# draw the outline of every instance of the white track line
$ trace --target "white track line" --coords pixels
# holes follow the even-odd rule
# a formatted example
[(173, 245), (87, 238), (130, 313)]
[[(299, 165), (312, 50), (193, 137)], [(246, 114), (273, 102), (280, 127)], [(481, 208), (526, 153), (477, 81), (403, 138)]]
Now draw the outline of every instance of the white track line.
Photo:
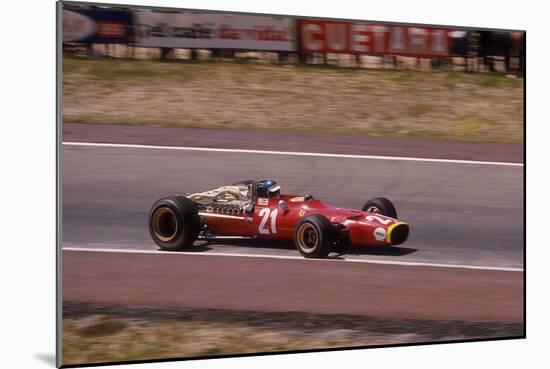
[(189, 151), (217, 152), (236, 153), (262, 154), (277, 155), (323, 157), (362, 159), (381, 160), (404, 161), (430, 162), (439, 163), (468, 164), (506, 166), (523, 167), (523, 163), (498, 162), (486, 161), (461, 160), (424, 158), (412, 157), (377, 156), (373, 155), (357, 155), (307, 152), (274, 151), (264, 150), (232, 149), (197, 147), (173, 146), (158, 146), (150, 145), (128, 144), (105, 143), (71, 142), (63, 142), (63, 145), (70, 146), (99, 147), (127, 148), (144, 149), (170, 150)]
[(522, 268), (493, 267), (487, 266), (429, 263), (419, 262), (390, 261), (380, 260), (356, 259), (306, 259), (300, 256), (275, 255), (257, 254), (240, 254), (209, 252), (176, 252), (152, 250), (124, 249), (101, 248), (103, 249), (90, 248), (66, 247), (62, 251), (94, 252), (103, 253), (121, 253), (142, 254), (165, 255), (177, 255), (212, 256), (233, 257), (256, 258), (261, 258), (308, 261), (325, 262), (345, 262), (388, 265), (411, 266), (428, 267), (449, 268), (466, 269), (483, 270), (500, 271), (523, 272)]

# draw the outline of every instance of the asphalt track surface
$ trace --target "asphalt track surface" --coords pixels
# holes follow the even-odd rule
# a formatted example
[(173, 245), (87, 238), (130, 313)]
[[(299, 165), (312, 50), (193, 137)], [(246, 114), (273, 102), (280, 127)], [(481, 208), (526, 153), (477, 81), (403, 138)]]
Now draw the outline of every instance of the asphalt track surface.
[(303, 133), (270, 132), (221, 129), (184, 128), (101, 124), (64, 123), (63, 128), (63, 141), (69, 141), (178, 146), (208, 147), (215, 148), (265, 150), (292, 151), (391, 156), (410, 156), (427, 158), (490, 161), (519, 163), (523, 162), (523, 144), (482, 143), (443, 141), (389, 137), (352, 136)]
[(153, 305), (177, 308), (199, 307), (213, 309), (276, 312), (304, 312), (316, 314), (336, 314), (359, 315), (388, 319), (400, 318), (426, 320), (509, 322), (519, 323), (523, 321), (523, 290), (521, 273), (515, 272), (384, 265), (370, 265), (333, 261), (291, 260), (207, 256), (203, 254), (190, 255), (158, 253), (153, 255), (76, 251), (64, 251), (64, 275), (63, 288), (66, 301), (115, 305)]
[[(289, 156), (258, 154), (180, 151), (132, 148), (71, 146), (63, 145), (63, 247), (114, 248), (152, 250), (158, 249), (151, 240), (146, 227), (148, 209), (157, 198), (175, 193), (196, 192), (248, 178), (276, 178), (286, 193), (301, 194), (310, 193), (336, 206), (358, 208), (370, 197), (387, 196), (395, 203), (399, 217), (411, 225), (410, 239), (401, 247), (339, 250), (348, 259), (362, 259), (523, 268), (522, 167), (443, 163), (407, 162), (379, 160)], [(196, 251), (211, 252), (282, 255), (298, 255), (292, 244), (242, 241), (204, 244)]]
[[(354, 313), (367, 315), (417, 318), (516, 321), (523, 321), (523, 247), (523, 166), (461, 163), (302, 156), (255, 153), (160, 149), (152, 147), (107, 147), (72, 144), (62, 146), (62, 192), (63, 295), (65, 301), (197, 307), (276, 311), (304, 311), (316, 313)], [(386, 248), (340, 249), (330, 255), (330, 261), (302, 260), (291, 243), (240, 241), (208, 243), (200, 240), (188, 253), (176, 255), (159, 251), (149, 237), (146, 224), (148, 210), (156, 199), (170, 194), (201, 191), (247, 178), (275, 178), (285, 193), (310, 194), (336, 206), (359, 208), (369, 197), (386, 196), (395, 203), (399, 216), (411, 225), (410, 239), (401, 247)], [(155, 144), (133, 127), (116, 127), (119, 138), (126, 137), (124, 143)], [(97, 125), (95, 133), (64, 134), (64, 141), (94, 142), (102, 133), (102, 127)], [(167, 144), (175, 144), (181, 132), (155, 128), (155, 139), (164, 132)], [(209, 143), (196, 139), (204, 148), (223, 141), (213, 131)], [(497, 160), (487, 155), (462, 157), (455, 153), (454, 159)], [(358, 153), (368, 155), (388, 155), (375, 149)], [(420, 153), (405, 151), (411, 145), (401, 147), (400, 155), (407, 156)], [(327, 143), (328, 152), (345, 153)], [(408, 266), (407, 263), (423, 263), (433, 266)], [(508, 154), (518, 158), (515, 145)], [(479, 145), (478, 153), (492, 151)], [(465, 269), (477, 265), (481, 270)], [(291, 136), (287, 142), (297, 142)], [(452, 268), (432, 265), (457, 266)]]

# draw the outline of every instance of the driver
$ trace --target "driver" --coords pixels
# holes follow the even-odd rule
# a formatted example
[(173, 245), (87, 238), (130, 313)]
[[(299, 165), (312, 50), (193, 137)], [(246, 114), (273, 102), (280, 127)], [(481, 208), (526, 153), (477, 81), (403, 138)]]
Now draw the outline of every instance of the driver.
[(261, 197), (278, 198), (280, 197), (280, 186), (273, 180), (269, 179), (265, 179), (257, 182), (256, 189), (257, 196)]

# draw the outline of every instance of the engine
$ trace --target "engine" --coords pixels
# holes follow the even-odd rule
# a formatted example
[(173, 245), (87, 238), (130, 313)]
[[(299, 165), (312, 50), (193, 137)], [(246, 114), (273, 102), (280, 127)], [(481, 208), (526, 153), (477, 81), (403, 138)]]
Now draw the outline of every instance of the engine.
[(218, 188), (203, 192), (198, 193), (188, 194), (187, 197), (194, 201), (200, 211), (214, 212), (226, 214), (232, 214), (236, 215), (244, 213), (248, 209), (250, 209), (253, 201), (248, 187), (242, 186), (223, 186)]

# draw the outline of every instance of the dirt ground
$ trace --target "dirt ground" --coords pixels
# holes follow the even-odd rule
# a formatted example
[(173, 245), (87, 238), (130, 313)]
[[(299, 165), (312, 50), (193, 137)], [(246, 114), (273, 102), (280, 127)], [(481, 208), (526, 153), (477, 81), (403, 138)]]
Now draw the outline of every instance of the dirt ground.
[(523, 79), (500, 74), (470, 73), (449, 70), (443, 71), (382, 70), (249, 62), (219, 61), (160, 61), (63, 57), (63, 121), (68, 122), (243, 129), (298, 132), (334, 133), (352, 135), (389, 136), (477, 142), (523, 143)]
[(389, 320), (357, 316), (335, 315), (318, 315), (295, 312), (283, 313), (273, 313), (203, 309), (169, 309), (156, 307), (122, 306), (64, 303), (63, 334), (63, 365), (104, 362), (229, 355), (235, 354), (381, 345), (503, 337), (517, 337), (523, 335), (522, 324), (449, 321)]

